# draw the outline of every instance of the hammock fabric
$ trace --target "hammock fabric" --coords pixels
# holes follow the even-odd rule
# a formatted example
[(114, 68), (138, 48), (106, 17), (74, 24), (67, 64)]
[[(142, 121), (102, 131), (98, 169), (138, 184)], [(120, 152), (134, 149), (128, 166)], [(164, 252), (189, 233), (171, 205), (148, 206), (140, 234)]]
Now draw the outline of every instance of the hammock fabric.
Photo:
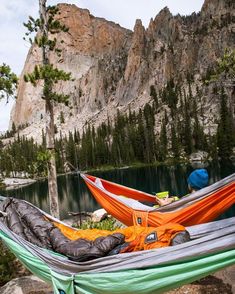
[[(31, 271), (46, 281), (52, 283), (54, 287), (54, 292), (59, 294), (64, 293), (70, 294), (77, 293), (160, 293), (195, 280), (224, 267), (235, 263), (235, 217), (229, 220), (216, 222), (187, 228), (190, 234), (192, 241), (177, 246), (117, 255), (98, 259), (92, 261), (80, 263), (71, 261), (66, 258), (51, 251), (42, 249), (28, 242), (8, 229), (3, 222), (0, 222), (0, 236), (8, 246), (25, 265)], [(54, 222), (59, 223), (66, 227), (64, 224), (54, 219)], [(52, 218), (46, 214), (44, 214), (48, 218)]]
[(29, 242), (42, 248), (48, 249), (64, 255), (70, 259), (76, 261), (86, 261), (112, 254), (144, 250), (169, 246), (180, 242), (182, 243), (191, 239), (186, 240), (187, 233), (184, 226), (177, 224), (168, 224), (156, 228), (150, 227), (133, 227), (122, 228), (114, 231), (106, 230), (76, 230), (67, 228), (60, 224), (51, 221), (47, 218), (36, 208), (24, 201), (12, 198), (7, 198), (0, 204), (0, 210), (7, 215), (5, 223), (10, 230)]
[(168, 205), (157, 208), (142, 204), (140, 201), (144, 202), (155, 203), (155, 196), (147, 193), (143, 192), (89, 175), (81, 174), (81, 175), (92, 194), (100, 205), (110, 214), (123, 223), (128, 226), (136, 225), (147, 226), (160, 226), (169, 223), (178, 223), (184, 226), (189, 226), (209, 222), (215, 219), (235, 203), (235, 173), (226, 178), (221, 180), (214, 184), (184, 197), (179, 200)]
[[(86, 294), (99, 293), (130, 293), (162, 293), (169, 290), (194, 281), (218, 270), (235, 263), (235, 218), (228, 219), (206, 224), (198, 225), (186, 228), (190, 235), (191, 241), (179, 245), (149, 250), (103, 257), (85, 262), (75, 262), (62, 255), (47, 249), (43, 249), (27, 241), (20, 236), (13, 232), (5, 225), (3, 213), (0, 218), (0, 237), (9, 248), (30, 271), (47, 282), (52, 284), (56, 294), (74, 294), (82, 293)], [(42, 211), (38, 209), (46, 218), (69, 230), (77, 231)]]

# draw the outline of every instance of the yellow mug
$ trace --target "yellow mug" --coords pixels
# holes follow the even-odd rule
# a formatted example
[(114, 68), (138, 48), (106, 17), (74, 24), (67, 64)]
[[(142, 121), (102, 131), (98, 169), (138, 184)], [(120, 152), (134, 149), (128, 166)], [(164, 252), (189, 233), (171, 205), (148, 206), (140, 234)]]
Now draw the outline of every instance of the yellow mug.
[(156, 193), (156, 197), (161, 198), (159, 199), (163, 199), (169, 197), (169, 191), (162, 191), (164, 192), (160, 192)]

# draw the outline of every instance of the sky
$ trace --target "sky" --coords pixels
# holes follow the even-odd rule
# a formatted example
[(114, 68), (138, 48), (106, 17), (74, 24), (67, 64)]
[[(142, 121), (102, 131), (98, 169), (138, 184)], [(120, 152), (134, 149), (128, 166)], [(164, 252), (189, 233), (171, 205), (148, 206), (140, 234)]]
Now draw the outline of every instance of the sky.
[[(48, 0), (46, 4), (51, 5), (59, 3), (68, 3), (77, 5), (79, 7), (89, 9), (94, 16), (101, 17), (117, 23), (126, 28), (133, 30), (136, 19), (141, 19), (144, 26), (147, 27), (151, 18), (156, 16), (160, 10), (167, 6), (174, 15), (179, 13), (182, 15), (188, 15), (195, 11), (196, 12), (200, 11), (204, 1), (200, 0), (188, 1), (190, 0), (60, 0)], [(22, 23), (27, 21), (29, 15), (36, 17), (38, 16), (38, 0), (0, 0), (0, 64), (5, 63), (10, 66), (13, 71), (19, 76), (21, 72), (29, 49), (29, 44), (23, 40), (25, 29)], [(9, 123), (10, 111), (15, 101), (11, 100), (7, 105), (5, 101), (0, 101), (0, 132), (7, 130)]]

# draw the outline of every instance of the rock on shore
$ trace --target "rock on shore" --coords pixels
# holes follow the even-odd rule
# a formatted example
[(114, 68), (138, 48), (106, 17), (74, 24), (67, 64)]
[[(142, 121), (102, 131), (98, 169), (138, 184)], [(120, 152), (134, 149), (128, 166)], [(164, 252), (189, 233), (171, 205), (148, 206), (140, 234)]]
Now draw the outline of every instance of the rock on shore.
[(51, 286), (42, 281), (38, 278), (35, 276), (24, 276), (26, 277), (17, 278), (12, 280), (0, 289), (0, 293), (3, 294), (53, 294), (53, 290)]
[(5, 178), (4, 180), (3, 178), (3, 183), (6, 187), (7, 190), (12, 189), (18, 188), (24, 186), (31, 184), (35, 182), (36, 182), (36, 180), (27, 178)]

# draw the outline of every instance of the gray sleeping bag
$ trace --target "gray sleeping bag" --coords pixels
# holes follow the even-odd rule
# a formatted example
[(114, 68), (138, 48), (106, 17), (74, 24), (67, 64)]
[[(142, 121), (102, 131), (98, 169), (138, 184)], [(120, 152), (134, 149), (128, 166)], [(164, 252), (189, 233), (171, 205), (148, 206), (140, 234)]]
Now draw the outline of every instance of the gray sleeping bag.
[(2, 211), (7, 213), (7, 216), (5, 220), (6, 225), (15, 233), (31, 243), (44, 248), (52, 250), (62, 254), (75, 261), (85, 261), (105, 256), (117, 246), (121, 244), (125, 243), (125, 235), (118, 233), (111, 234), (105, 237), (100, 237), (92, 241), (87, 240), (82, 238), (72, 241), (62, 234), (60, 230), (52, 223), (37, 209), (24, 201), (12, 198), (6, 198), (2, 205)]

